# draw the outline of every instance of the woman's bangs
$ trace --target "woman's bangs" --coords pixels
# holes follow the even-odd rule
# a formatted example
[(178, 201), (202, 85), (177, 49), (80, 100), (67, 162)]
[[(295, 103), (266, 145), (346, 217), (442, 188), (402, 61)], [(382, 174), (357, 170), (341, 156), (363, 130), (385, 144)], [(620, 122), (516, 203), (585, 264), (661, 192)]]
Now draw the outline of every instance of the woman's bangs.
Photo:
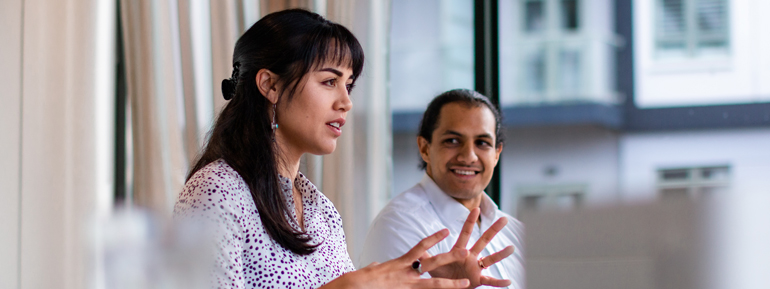
[[(324, 39), (318, 42), (317, 54), (312, 62), (312, 66), (315, 70), (326, 64), (330, 64), (340, 66), (350, 67), (353, 72), (353, 78), (356, 79), (361, 73), (363, 68), (364, 56), (362, 47), (347, 29), (341, 26), (325, 36)], [(344, 29), (344, 31), (339, 30)]]

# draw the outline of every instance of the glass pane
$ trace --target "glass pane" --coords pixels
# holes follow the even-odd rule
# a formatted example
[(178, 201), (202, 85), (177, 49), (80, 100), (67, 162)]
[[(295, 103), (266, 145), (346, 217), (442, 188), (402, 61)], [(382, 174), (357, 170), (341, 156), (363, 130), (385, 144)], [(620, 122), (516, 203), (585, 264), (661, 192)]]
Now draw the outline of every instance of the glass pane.
[(685, 180), (689, 178), (689, 170), (684, 169), (682, 170), (666, 170), (662, 171), (661, 175), (662, 181), (672, 181)]
[(657, 12), (657, 40), (656, 44), (658, 49), (664, 51), (679, 50), (683, 51), (686, 47), (686, 16), (684, 2), (683, 0), (659, 0)]
[(720, 0), (702, 0), (697, 2), (697, 20), (699, 32), (707, 34), (710, 33), (723, 33), (726, 28), (726, 6), (724, 1)]
[(569, 31), (576, 30), (578, 29), (578, 0), (561, 0), (562, 22), (562, 28)]
[(393, 115), (392, 119), (393, 135), (393, 178), (391, 194), (393, 196), (404, 191), (419, 182), (423, 174), (422, 170), (418, 168), (420, 161), (415, 139), (418, 123), (429, 102), (437, 95), (445, 91), (458, 88), (474, 89), (474, 63), (473, 0), (391, 0), (391, 23), (389, 47), (389, 83), (388, 94)]
[(574, 99), (576, 95), (580, 93), (581, 75), (581, 69), (580, 52), (575, 50), (565, 50), (560, 51), (559, 58), (559, 91), (566, 97)]
[(697, 2), (697, 14), (698, 44), (699, 48), (704, 49), (708, 51), (727, 47), (728, 43), (727, 22), (727, 6), (724, 0), (702, 0)]
[(661, 4), (660, 8), (661, 16), (659, 30), (660, 35), (664, 37), (673, 36), (682, 36), (685, 31), (685, 24), (686, 26), (684, 4), (682, 0), (661, 0)]
[(545, 91), (546, 87), (546, 70), (545, 49), (536, 49), (526, 54), (523, 61), (524, 65), (524, 72), (522, 75), (523, 85), (526, 91), (532, 93), (541, 93)]
[(727, 167), (712, 167), (708, 168), (705, 168), (701, 169), (701, 177), (702, 179), (711, 180), (725, 180), (729, 179), (729, 168)]
[(430, 100), (438, 94), (449, 89), (474, 87), (473, 28), (473, 2), (469, 0), (452, 0), (448, 1), (432, 0), (419, 1), (393, 0), (391, 11), (392, 15), (390, 37), (390, 88), (389, 95), (393, 112), (408, 110), (424, 110)]
[(545, 27), (545, 20), (544, 5), (543, 1), (527, 1), (524, 6), (525, 24), (525, 31), (531, 33), (544, 31)]

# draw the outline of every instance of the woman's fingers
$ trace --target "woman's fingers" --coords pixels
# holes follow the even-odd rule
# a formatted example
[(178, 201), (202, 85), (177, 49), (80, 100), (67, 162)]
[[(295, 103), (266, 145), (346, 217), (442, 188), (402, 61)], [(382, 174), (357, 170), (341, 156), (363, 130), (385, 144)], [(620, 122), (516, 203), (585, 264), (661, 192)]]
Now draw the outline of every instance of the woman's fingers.
[(472, 254), (478, 255), (497, 233), (503, 228), (504, 228), (507, 223), (508, 219), (504, 217), (499, 219), (494, 223), (490, 227), (487, 231), (485, 231), (479, 239), (470, 250)]
[(514, 247), (512, 246), (508, 246), (502, 250), (490, 255), (486, 257), (484, 257), (484, 261), (483, 261), (485, 266), (488, 267), (502, 260), (511, 255), (514, 251)]
[(474, 208), (470, 213), (467, 218), (463, 226), (460, 234), (454, 246), (456, 248), (465, 249), (468, 241), (472, 233), (474, 225), (475, 225), (479, 217), (480, 212), (480, 208)]
[(511, 282), (510, 280), (506, 279), (498, 279), (487, 276), (482, 275), (480, 278), (480, 284), (483, 285), (495, 287), (503, 287), (510, 286)]
[(450, 251), (445, 253), (439, 254), (435, 256), (427, 258), (421, 258), (422, 270), (424, 272), (431, 271), (439, 267), (455, 262), (461, 261), (465, 259), (469, 254), (467, 249), (461, 249), (455, 248)]
[(409, 251), (398, 259), (402, 259), (402, 261), (410, 263), (419, 258), (430, 248), (445, 238), (449, 233), (449, 229), (443, 229), (423, 239)]
[(466, 288), (471, 285), (469, 279), (456, 279), (434, 278), (429, 279), (422, 279), (418, 281), (414, 284), (413, 288)]

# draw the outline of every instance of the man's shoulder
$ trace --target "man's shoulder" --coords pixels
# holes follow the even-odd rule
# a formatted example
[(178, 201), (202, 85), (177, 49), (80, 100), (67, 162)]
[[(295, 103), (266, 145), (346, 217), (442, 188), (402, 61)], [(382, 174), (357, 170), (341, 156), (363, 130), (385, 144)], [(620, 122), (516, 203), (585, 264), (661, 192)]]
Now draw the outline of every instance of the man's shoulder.
[(411, 188), (403, 192), (391, 199), (387, 205), (381, 210), (376, 219), (379, 220), (385, 220), (405, 223), (415, 221), (430, 219), (430, 216), (436, 214), (432, 210), (432, 208), (424, 190), (419, 183)]
[(409, 212), (422, 207), (428, 206), (430, 203), (428, 199), (424, 190), (420, 184), (416, 184), (416, 185), (394, 197), (385, 207), (384, 211), (386, 209), (394, 211), (405, 211)]

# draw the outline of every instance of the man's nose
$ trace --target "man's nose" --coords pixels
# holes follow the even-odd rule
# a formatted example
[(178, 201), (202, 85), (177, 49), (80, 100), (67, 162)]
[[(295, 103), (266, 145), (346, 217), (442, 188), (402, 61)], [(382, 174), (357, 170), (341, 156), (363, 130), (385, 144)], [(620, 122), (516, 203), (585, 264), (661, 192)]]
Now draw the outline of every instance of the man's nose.
[(471, 164), (477, 161), (478, 160), (478, 156), (476, 155), (474, 147), (472, 142), (468, 142), (461, 147), (461, 150), (458, 155), (457, 158), (458, 161), (464, 164)]

